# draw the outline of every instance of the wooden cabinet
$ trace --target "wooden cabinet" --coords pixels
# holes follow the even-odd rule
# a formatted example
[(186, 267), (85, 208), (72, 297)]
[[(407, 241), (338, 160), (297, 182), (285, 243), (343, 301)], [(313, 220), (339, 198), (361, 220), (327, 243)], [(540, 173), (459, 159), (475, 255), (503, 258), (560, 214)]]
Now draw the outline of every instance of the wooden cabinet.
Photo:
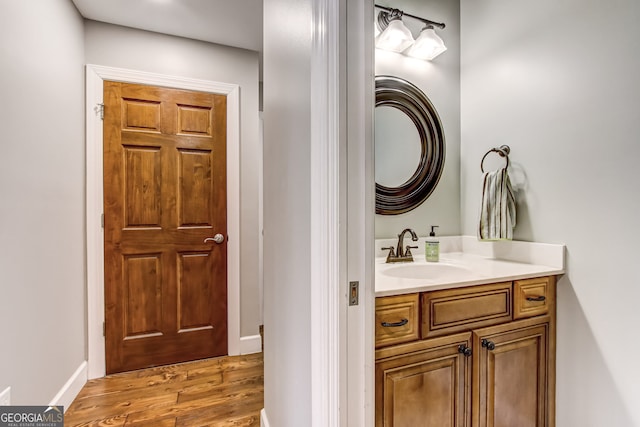
[(471, 396), (468, 385), (471, 375), (471, 361), (459, 348), (469, 348), (471, 344), (471, 332), (451, 336), (419, 341), (415, 343), (395, 346), (377, 351), (376, 376), (376, 426), (415, 427), (425, 426), (442, 427), (463, 427), (469, 425)]
[(473, 426), (484, 427), (545, 427), (554, 424), (549, 420), (548, 403), (550, 398), (548, 384), (551, 379), (549, 343), (550, 334), (549, 330), (551, 319), (547, 316), (477, 330), (473, 332), (473, 412)]
[[(418, 295), (421, 317), (420, 338), (402, 344), (388, 345), (377, 341), (375, 377), (376, 381), (376, 427), (555, 427), (555, 277), (542, 278), (415, 294), (410, 294), (412, 302)], [(397, 297), (378, 298), (377, 307), (386, 307), (384, 299)]]

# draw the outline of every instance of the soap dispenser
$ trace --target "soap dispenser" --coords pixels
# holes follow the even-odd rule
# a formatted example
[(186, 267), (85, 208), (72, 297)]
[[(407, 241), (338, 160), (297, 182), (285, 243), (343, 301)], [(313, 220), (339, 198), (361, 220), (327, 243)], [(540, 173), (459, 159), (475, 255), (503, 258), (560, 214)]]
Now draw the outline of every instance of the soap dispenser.
[(438, 226), (431, 226), (431, 230), (428, 237), (426, 238), (425, 247), (425, 257), (427, 262), (439, 262), (439, 254), (440, 250), (439, 243), (435, 235), (435, 228), (438, 228)]

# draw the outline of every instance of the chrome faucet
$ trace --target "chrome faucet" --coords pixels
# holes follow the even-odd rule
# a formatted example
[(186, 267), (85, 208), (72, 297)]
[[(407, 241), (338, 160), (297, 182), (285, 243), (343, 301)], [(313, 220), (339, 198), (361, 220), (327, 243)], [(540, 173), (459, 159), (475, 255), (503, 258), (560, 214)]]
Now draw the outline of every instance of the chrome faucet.
[(386, 250), (390, 250), (386, 260), (387, 263), (402, 262), (413, 262), (413, 257), (410, 249), (417, 249), (419, 246), (413, 246), (407, 245), (405, 249), (404, 244), (404, 236), (407, 232), (411, 233), (412, 241), (418, 241), (418, 237), (412, 229), (408, 228), (402, 231), (398, 236), (398, 242), (394, 252), (393, 246), (384, 248), (381, 249)]

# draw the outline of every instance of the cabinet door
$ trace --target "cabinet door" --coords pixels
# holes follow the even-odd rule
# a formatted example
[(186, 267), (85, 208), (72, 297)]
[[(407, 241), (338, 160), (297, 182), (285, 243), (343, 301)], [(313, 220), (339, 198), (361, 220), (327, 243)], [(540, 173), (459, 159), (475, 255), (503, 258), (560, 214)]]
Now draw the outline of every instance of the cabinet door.
[(544, 317), (497, 326), (474, 331), (473, 340), (474, 361), (473, 372), (473, 427), (550, 427), (549, 418), (549, 402), (550, 364), (550, 317)]
[(438, 338), (390, 347), (376, 351), (376, 427), (468, 427), (470, 423), (470, 392), (469, 383), (471, 371), (471, 359), (470, 349), (466, 356), (461, 352), (460, 347), (469, 348), (471, 344), (471, 333), (465, 333), (446, 337)]

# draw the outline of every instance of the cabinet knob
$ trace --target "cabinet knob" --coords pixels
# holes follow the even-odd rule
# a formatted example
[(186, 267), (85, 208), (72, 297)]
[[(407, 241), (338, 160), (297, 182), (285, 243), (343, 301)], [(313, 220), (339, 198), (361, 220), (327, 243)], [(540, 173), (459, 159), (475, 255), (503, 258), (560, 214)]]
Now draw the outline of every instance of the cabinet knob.
[(465, 345), (466, 344), (460, 344), (458, 348), (458, 352), (466, 357), (470, 357), (472, 354), (472, 349)]
[(482, 347), (486, 348), (489, 350), (494, 350), (495, 348), (495, 343), (486, 339), (482, 339), (481, 343)]

